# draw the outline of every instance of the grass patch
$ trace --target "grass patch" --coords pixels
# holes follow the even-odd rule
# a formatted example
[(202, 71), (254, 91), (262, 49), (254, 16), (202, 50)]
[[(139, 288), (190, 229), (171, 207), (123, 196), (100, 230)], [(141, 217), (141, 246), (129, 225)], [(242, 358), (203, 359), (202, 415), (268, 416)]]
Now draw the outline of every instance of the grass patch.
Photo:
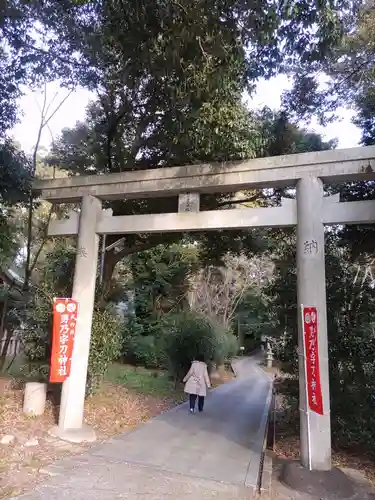
[(120, 364), (116, 363), (116, 364), (111, 365), (107, 373), (106, 380), (116, 385), (122, 385), (128, 389), (144, 395), (148, 395), (160, 397), (175, 398), (177, 394), (181, 394), (181, 388), (175, 389), (174, 383), (166, 372), (154, 370), (148, 370), (144, 368)]

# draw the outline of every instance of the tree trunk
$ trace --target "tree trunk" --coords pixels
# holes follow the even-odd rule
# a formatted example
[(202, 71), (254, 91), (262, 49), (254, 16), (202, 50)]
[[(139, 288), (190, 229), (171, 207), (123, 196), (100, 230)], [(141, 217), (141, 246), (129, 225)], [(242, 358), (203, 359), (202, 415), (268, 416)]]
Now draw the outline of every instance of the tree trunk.
[(6, 294), (3, 305), (2, 306), (1, 312), (0, 329), (0, 343), (1, 343), (5, 335), (5, 320), (8, 308), (8, 301), (9, 297), (8, 294)]
[(13, 335), (13, 331), (12, 330), (8, 330), (6, 333), (5, 340), (2, 350), (0, 358), (0, 371), (3, 371), (4, 368), (6, 363), (6, 356), (11, 340)]
[(117, 264), (121, 259), (121, 254), (116, 254), (114, 253), (114, 249), (111, 250), (105, 253), (103, 271), (103, 286), (105, 289), (105, 286), (111, 279), (113, 275), (115, 268)]

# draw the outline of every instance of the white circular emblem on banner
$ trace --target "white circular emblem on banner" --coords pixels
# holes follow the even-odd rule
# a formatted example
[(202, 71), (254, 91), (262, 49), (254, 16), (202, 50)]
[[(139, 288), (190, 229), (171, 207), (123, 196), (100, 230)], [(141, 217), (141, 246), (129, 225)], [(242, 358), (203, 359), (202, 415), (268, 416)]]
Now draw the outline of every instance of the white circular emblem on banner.
[(68, 303), (67, 308), (68, 312), (72, 313), (73, 312), (76, 310), (76, 304), (74, 303)]
[(56, 306), (56, 311), (59, 313), (64, 313), (65, 311), (65, 304), (61, 303), (58, 303)]

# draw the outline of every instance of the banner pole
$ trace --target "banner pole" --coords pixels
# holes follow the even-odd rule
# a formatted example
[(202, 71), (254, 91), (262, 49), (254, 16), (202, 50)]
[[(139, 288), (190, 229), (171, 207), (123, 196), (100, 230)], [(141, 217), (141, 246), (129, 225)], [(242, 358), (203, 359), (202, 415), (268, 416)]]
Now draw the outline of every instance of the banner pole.
[(301, 315), (303, 334), (303, 351), (304, 349), (303, 356), (304, 363), (305, 381), (305, 392), (306, 404), (307, 426), (307, 431), (308, 437), (307, 435), (308, 447), (308, 456), (309, 470), (312, 471), (312, 465), (311, 444), (310, 421), (310, 410), (309, 406), (308, 387), (307, 364), (306, 347), (305, 328), (304, 307), (301, 303)]

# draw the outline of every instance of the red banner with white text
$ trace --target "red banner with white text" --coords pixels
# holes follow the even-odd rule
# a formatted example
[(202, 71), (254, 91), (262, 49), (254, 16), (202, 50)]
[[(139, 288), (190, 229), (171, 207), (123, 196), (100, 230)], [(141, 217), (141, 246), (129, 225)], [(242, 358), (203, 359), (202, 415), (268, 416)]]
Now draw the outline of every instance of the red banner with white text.
[(304, 339), (305, 352), (306, 372), (306, 377), (308, 404), (311, 410), (323, 416), (323, 401), (320, 377), (318, 338), (318, 317), (316, 307), (303, 307), (303, 317)]
[(62, 383), (70, 376), (71, 361), (73, 349), (78, 309), (78, 302), (69, 298), (55, 298), (53, 305), (53, 333), (51, 359), (50, 378), (50, 383)]

